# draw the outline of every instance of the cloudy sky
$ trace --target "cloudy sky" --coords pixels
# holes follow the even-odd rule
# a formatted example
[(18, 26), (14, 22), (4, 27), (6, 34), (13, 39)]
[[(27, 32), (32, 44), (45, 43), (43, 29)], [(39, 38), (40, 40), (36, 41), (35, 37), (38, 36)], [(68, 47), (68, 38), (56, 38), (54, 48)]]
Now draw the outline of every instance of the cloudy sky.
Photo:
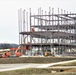
[(18, 37), (19, 39), (18, 34), (18, 9), (20, 9), (21, 8), (26, 10), (27, 11), (30, 9), (28, 8), (32, 8), (32, 12), (35, 13), (37, 13), (34, 11), (37, 11), (39, 7), (42, 7), (42, 9), (48, 11), (48, 8), (51, 7), (55, 8), (56, 10), (59, 6), (60, 9), (63, 9), (70, 12), (75, 13), (76, 13), (76, 0), (0, 0), (0, 42), (4, 42), (17, 43), (18, 45), (19, 42)]

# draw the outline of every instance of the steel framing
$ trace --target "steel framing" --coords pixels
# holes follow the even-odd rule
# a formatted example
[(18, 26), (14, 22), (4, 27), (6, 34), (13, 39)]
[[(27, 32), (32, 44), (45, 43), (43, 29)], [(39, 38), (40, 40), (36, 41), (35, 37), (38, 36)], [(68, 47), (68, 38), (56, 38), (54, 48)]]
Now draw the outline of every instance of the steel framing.
[[(36, 14), (32, 15), (31, 10), (31, 8), (29, 14), (27, 13), (29, 12), (25, 12), (25, 8), (22, 12), (22, 9), (18, 10), (18, 18), (19, 34), (19, 44), (22, 45), (29, 45), (33, 48), (35, 48), (47, 50), (47, 49), (51, 50), (52, 53), (57, 54), (62, 54), (68, 50), (69, 51), (70, 49), (70, 53), (71, 52), (73, 48), (75, 52), (76, 46), (76, 13), (71, 13), (70, 11), (70, 14), (67, 10), (67, 13), (64, 9), (64, 12), (61, 8), (61, 11), (58, 7), (58, 12), (56, 13), (54, 13), (54, 8), (50, 8), (49, 6), (49, 12), (44, 11), (46, 12), (44, 12), (41, 8), (41, 6), (38, 10), (38, 14), (34, 15)], [(33, 28), (33, 32), (32, 30)]]

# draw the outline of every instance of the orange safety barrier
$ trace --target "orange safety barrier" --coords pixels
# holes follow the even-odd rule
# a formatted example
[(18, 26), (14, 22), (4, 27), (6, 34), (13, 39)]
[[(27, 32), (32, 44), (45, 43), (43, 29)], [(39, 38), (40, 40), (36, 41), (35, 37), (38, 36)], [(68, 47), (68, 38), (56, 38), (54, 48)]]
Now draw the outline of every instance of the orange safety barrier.
[(26, 46), (19, 48), (10, 48), (10, 50), (18, 50), (16, 49), (20, 50), (21, 49), (26, 50)]
[(10, 48), (10, 50), (17, 50), (19, 48)]

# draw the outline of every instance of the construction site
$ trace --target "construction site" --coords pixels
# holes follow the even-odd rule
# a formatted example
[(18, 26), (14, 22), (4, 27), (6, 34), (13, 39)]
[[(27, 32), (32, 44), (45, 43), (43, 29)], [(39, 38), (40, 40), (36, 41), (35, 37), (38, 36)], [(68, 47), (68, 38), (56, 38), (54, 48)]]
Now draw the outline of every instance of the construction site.
[(44, 55), (44, 52), (46, 52), (50, 55), (48, 52), (49, 52), (53, 55), (60, 55), (67, 54), (71, 54), (75, 55), (76, 53), (76, 13), (72, 13), (62, 9), (57, 8), (59, 9), (55, 10), (54, 9), (54, 8), (49, 7), (49, 11), (44, 11), (40, 8), (42, 7), (40, 7), (37, 12), (39, 13), (32, 13), (32, 11), (30, 7), (29, 12), (25, 12), (25, 8), (24, 10), (20, 9), (18, 11), (18, 21), (19, 37), (19, 42), (20, 46), (24, 48), (24, 46), (26, 50), (23, 50), (22, 52), (24, 55), (27, 49), (27, 53), (25, 54), (28, 54), (28, 52), (30, 56)]

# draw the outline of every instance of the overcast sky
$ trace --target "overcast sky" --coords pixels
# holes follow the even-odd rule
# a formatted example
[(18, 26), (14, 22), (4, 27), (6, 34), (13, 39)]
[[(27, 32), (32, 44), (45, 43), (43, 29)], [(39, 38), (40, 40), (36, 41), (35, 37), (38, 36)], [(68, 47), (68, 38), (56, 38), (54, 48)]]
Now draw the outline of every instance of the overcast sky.
[(18, 37), (19, 39), (18, 34), (18, 9), (20, 9), (21, 8), (26, 10), (27, 11), (30, 9), (28, 8), (32, 8), (32, 12), (35, 13), (33, 12), (37, 13), (34, 11), (37, 11), (39, 7), (42, 7), (42, 9), (48, 11), (48, 8), (51, 7), (55, 8), (56, 10), (59, 6), (60, 9), (63, 9), (70, 12), (75, 13), (76, 13), (76, 0), (0, 0), (0, 42), (4, 42), (17, 43), (18, 45), (19, 41)]

